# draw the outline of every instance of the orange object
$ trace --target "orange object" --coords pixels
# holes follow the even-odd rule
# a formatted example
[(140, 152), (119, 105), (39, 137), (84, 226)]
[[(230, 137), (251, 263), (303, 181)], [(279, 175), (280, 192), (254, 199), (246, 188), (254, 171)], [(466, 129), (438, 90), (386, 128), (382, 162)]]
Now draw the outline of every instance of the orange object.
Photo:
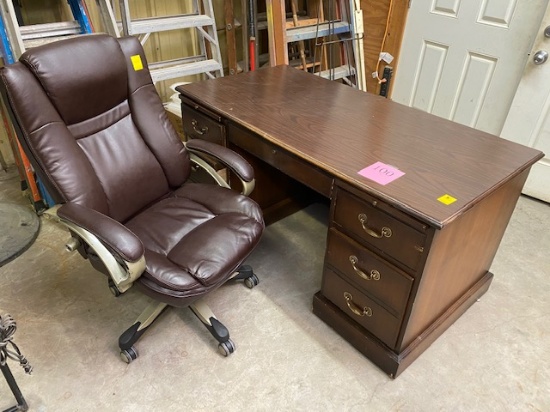
[(251, 37), (249, 41), (249, 57), (250, 67), (250, 71), (254, 71), (256, 63), (255, 62), (255, 38), (253, 37)]
[(28, 185), (31, 192), (33, 202), (40, 202), (42, 199), (35, 180), (34, 177), (34, 172), (30, 163), (18, 140), (17, 143), (23, 165)]

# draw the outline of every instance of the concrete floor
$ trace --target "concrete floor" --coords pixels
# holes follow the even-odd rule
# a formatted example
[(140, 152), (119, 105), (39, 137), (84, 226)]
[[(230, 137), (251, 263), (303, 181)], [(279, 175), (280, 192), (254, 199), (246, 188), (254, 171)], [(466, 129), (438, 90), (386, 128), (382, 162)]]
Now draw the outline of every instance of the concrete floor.
[[(119, 359), (117, 341), (119, 334), (130, 325), (149, 301), (133, 289), (117, 299), (110, 294), (105, 278), (78, 256), (64, 251), (67, 234), (56, 224), (43, 218), (38, 240), (20, 257), (0, 268), (0, 313), (10, 313), (19, 324), (14, 339), (35, 369), (31, 377), (12, 361), (10, 367), (32, 411), (343, 411), (550, 411), (550, 253), (550, 206), (522, 196), (519, 202), (491, 270), (496, 276), (487, 294), (448, 330), (396, 380), (390, 379), (310, 312), (312, 296), (320, 287), (327, 209), (317, 204), (268, 228), (260, 246), (249, 261), (262, 281), (253, 291), (240, 284), (228, 284), (207, 298), (212, 309), (230, 330), (238, 350), (227, 359), (218, 354), (216, 342), (188, 309), (168, 309), (136, 344), (141, 357), (128, 366)], [(0, 172), (0, 201), (27, 204), (20, 192), (16, 174)], [(0, 376), (0, 411), (14, 404), (11, 394)]]

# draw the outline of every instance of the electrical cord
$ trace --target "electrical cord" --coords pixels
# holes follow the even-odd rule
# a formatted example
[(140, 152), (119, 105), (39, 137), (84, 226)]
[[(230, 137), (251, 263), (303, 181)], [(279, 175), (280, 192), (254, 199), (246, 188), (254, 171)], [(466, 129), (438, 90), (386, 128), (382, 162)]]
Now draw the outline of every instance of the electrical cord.
[(18, 361), (19, 363), (24, 369), (27, 374), (31, 374), (33, 369), (26, 358), (21, 353), (17, 345), (12, 341), (16, 328), (16, 322), (9, 314), (0, 315), (0, 365), (5, 366), (8, 358)]
[(387, 17), (386, 22), (384, 35), (383, 37), (381, 46), (379, 56), (375, 70), (373, 73), (373, 78), (377, 79), (379, 85), (380, 84), (385, 83), (387, 79), (383, 78), (379, 78), (379, 69), (380, 63), (382, 59), (381, 55), (382, 55), (384, 49), (387, 36), (389, 29), (389, 24), (392, 13), (393, 5), (393, 0), (390, 0)]

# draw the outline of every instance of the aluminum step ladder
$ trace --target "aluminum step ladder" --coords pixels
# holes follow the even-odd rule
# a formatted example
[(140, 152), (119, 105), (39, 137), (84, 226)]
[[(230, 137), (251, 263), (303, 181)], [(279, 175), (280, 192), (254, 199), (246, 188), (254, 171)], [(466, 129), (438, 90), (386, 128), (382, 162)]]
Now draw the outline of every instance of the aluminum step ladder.
[(93, 32), (93, 28), (88, 16), (86, 6), (83, 0), (66, 0), (72, 13), (73, 19), (66, 21), (39, 24), (25, 25), (22, 21), (20, 11), (17, 5), (14, 6), (14, 0), (0, 0), (0, 34), (2, 38), (0, 44), (0, 52), (6, 64), (13, 64), (25, 50), (38, 45), (68, 37), (80, 35)]
[[(175, 30), (194, 29), (198, 53), (191, 55), (185, 55), (176, 59), (165, 61), (149, 61), (149, 67), (153, 81), (156, 82), (194, 75), (203, 74), (210, 78), (223, 77), (223, 67), (214, 14), (211, 0), (187, 0), (184, 4), (191, 4), (192, 11), (187, 14), (164, 16), (151, 16), (143, 18), (132, 18), (128, 0), (120, 0), (116, 11), (109, 0), (97, 0), (105, 30), (111, 35), (118, 37), (122, 35), (131, 35), (138, 36), (142, 45), (146, 43), (152, 33)], [(116, 20), (119, 15), (121, 20)]]

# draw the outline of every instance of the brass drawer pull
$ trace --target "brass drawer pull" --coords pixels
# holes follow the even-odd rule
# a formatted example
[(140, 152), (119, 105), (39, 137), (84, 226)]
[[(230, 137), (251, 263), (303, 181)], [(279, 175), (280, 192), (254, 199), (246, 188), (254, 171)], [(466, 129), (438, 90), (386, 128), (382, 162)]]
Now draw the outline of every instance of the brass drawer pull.
[(392, 236), (392, 231), (391, 229), (387, 227), (383, 227), (380, 233), (378, 233), (367, 226), (367, 216), (362, 213), (358, 215), (358, 218), (362, 226), (362, 227), (367, 234), (373, 237), (378, 238), (386, 237), (388, 238)]
[(344, 297), (346, 301), (348, 308), (355, 314), (362, 317), (363, 316), (371, 317), (372, 315), (372, 310), (371, 308), (366, 306), (362, 308), (360, 307), (352, 301), (352, 295), (348, 292), (344, 292)]
[(198, 124), (198, 121), (195, 119), (194, 118), (191, 122), (193, 129), (197, 134), (202, 135), (206, 134), (208, 132), (208, 128), (209, 127), (205, 126), (199, 129), (197, 128)]
[(374, 281), (380, 280), (380, 272), (376, 270), (375, 269), (371, 270), (369, 274), (367, 274), (357, 267), (358, 259), (356, 256), (350, 254), (349, 259), (353, 268), (353, 269), (357, 275), (363, 279), (368, 280), (376, 280)]

